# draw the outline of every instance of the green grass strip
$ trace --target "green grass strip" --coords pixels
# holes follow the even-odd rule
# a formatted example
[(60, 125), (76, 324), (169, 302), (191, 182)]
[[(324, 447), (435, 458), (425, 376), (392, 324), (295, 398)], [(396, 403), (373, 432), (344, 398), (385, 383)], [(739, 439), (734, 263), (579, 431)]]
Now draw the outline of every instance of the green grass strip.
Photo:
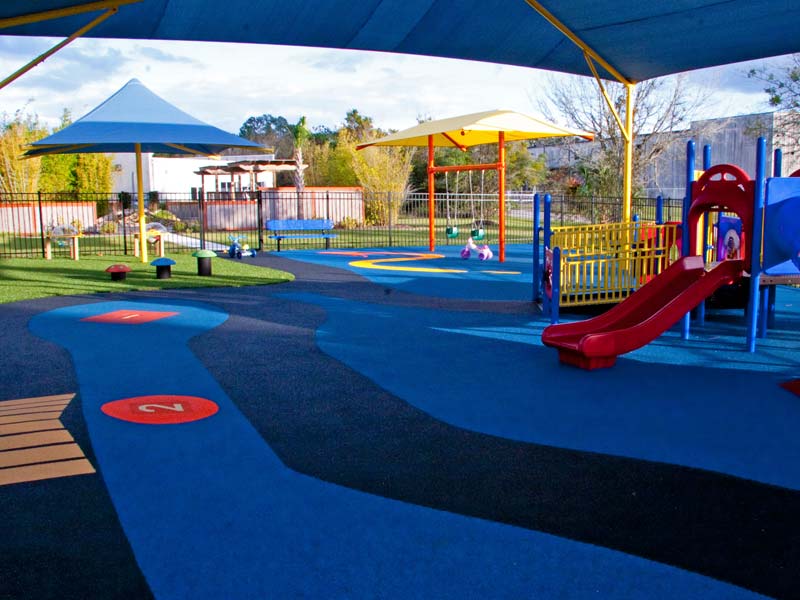
[[(189, 255), (175, 255), (171, 256), (177, 263), (171, 267), (171, 279), (156, 279), (156, 267), (141, 263), (137, 257), (118, 255), (87, 255), (78, 261), (62, 258), (55, 258), (49, 261), (41, 259), (0, 259), (0, 303), (53, 296), (143, 290), (208, 287), (234, 287), (275, 284), (294, 280), (294, 276), (289, 273), (248, 264), (246, 259), (240, 260), (221, 258), (212, 259), (212, 276), (197, 276), (197, 259)], [(105, 269), (113, 264), (128, 264), (132, 269), (123, 281), (113, 281)]]

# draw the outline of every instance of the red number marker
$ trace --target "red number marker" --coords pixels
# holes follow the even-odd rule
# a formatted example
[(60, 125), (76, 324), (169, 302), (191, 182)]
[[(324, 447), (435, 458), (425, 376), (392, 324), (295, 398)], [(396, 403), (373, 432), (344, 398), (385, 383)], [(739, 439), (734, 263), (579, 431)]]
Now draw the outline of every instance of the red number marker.
[(114, 418), (130, 422), (156, 425), (185, 423), (204, 419), (217, 413), (219, 409), (218, 404), (206, 399), (192, 396), (170, 395), (151, 395), (118, 400), (107, 403), (100, 407), (103, 413)]

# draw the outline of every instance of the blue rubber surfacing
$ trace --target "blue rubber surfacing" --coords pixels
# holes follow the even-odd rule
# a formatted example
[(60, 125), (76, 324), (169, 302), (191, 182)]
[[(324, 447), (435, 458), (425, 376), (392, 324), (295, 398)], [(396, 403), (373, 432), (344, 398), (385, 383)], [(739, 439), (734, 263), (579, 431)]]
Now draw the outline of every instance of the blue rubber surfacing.
[[(506, 261), (500, 263), (496, 257), (488, 261), (481, 261), (474, 257), (464, 261), (459, 255), (464, 244), (438, 247), (433, 253), (444, 257), (430, 260), (414, 259), (413, 255), (428, 254), (427, 250), (416, 248), (378, 248), (353, 251), (281, 251), (281, 257), (350, 270), (377, 284), (401, 291), (427, 296), (446, 298), (458, 298), (479, 301), (530, 301), (532, 297), (532, 265), (533, 255), (529, 245), (508, 245), (506, 249)], [(428, 272), (360, 268), (349, 263), (364, 259), (379, 260), (389, 258), (401, 258), (404, 253), (409, 259), (390, 264), (394, 267), (402, 267), (464, 271), (463, 273)], [(492, 245), (493, 252), (497, 251), (496, 245)]]
[[(779, 387), (797, 367), (795, 346), (763, 340), (760, 355), (744, 353), (743, 325), (738, 338), (735, 329), (683, 343), (674, 332), (653, 344), (620, 358), (615, 368), (590, 372), (558, 364), (556, 353), (541, 344), (540, 335), (546, 323), (521, 316), (475, 314), (369, 304), (311, 294), (294, 294), (287, 297), (323, 307), (329, 316), (318, 332), (318, 343), (323, 350), (439, 420), (470, 430), (522, 441), (702, 468), (800, 491), (800, 440), (795, 432), (800, 420), (800, 405), (795, 395)], [(800, 302), (800, 290), (780, 290), (785, 303)]]
[[(85, 417), (100, 471), (144, 575), (157, 598), (283, 597), (344, 598), (436, 598), (607, 597), (621, 598), (662, 597), (747, 598), (755, 594), (688, 572), (610, 550), (527, 530), (398, 502), (325, 483), (287, 469), (188, 348), (187, 340), (222, 324), (228, 316), (208, 304), (173, 302), (111, 302), (67, 307), (38, 315), (29, 323), (33, 333), (66, 347), (73, 357)], [(219, 404), (219, 413), (207, 419), (179, 425), (144, 425), (112, 419), (99, 410), (108, 401), (153, 394), (197, 395)], [(178, 315), (139, 325), (82, 322), (82, 318), (117, 310), (175, 311)], [(327, 304), (331, 318), (319, 334), (322, 346), (332, 352), (325, 340), (349, 346), (363, 334), (357, 327), (349, 338), (338, 331), (344, 322), (337, 306)], [(400, 373), (404, 372), (400, 345), (392, 358)], [(108, 356), (125, 356), (123, 364), (109, 365)], [(400, 390), (411, 402), (419, 402), (419, 394)]]

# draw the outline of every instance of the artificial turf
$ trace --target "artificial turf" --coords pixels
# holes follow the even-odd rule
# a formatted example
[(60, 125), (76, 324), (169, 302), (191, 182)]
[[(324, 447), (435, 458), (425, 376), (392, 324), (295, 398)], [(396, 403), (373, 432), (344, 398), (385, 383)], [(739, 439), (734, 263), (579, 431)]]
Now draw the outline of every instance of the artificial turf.
[[(0, 303), (55, 296), (93, 293), (202, 287), (234, 287), (271, 284), (294, 280), (292, 274), (268, 268), (250, 265), (244, 260), (212, 259), (212, 276), (198, 276), (197, 259), (188, 255), (176, 255), (171, 257), (177, 262), (171, 269), (172, 276), (168, 279), (156, 279), (156, 268), (147, 263), (142, 263), (137, 257), (121, 255), (85, 255), (78, 261), (62, 258), (50, 260), (36, 259), (0, 259)], [(123, 281), (113, 281), (105, 269), (111, 265), (120, 263), (130, 266), (131, 270)]]

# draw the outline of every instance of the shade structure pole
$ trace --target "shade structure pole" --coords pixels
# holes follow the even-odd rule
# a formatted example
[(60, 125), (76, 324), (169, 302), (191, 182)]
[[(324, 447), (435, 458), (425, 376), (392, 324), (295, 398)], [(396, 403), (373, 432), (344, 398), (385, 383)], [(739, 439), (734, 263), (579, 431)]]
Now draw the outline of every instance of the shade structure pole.
[(625, 83), (626, 93), (625, 129), (624, 142), (624, 162), (623, 185), (623, 209), (622, 222), (630, 222), (632, 217), (631, 213), (633, 182), (633, 156), (634, 136), (633, 127), (634, 109), (633, 102), (635, 90), (635, 84), (631, 83)]
[(433, 135), (428, 135), (428, 192), (429, 196), (428, 200), (429, 214), (429, 251), (433, 252), (435, 248), (434, 207), (435, 206), (434, 197), (435, 192), (434, 187), (434, 180), (435, 176), (434, 165), (434, 146)]
[(499, 226), (499, 245), (498, 258), (499, 262), (505, 262), (505, 133), (501, 130), (498, 135), (498, 174)]
[(136, 163), (137, 187), (138, 215), (140, 254), (141, 262), (146, 264), (148, 262), (147, 251), (147, 241), (145, 233), (146, 229), (144, 203), (143, 184), (142, 161), (142, 152), (140, 143), (135, 143)]

